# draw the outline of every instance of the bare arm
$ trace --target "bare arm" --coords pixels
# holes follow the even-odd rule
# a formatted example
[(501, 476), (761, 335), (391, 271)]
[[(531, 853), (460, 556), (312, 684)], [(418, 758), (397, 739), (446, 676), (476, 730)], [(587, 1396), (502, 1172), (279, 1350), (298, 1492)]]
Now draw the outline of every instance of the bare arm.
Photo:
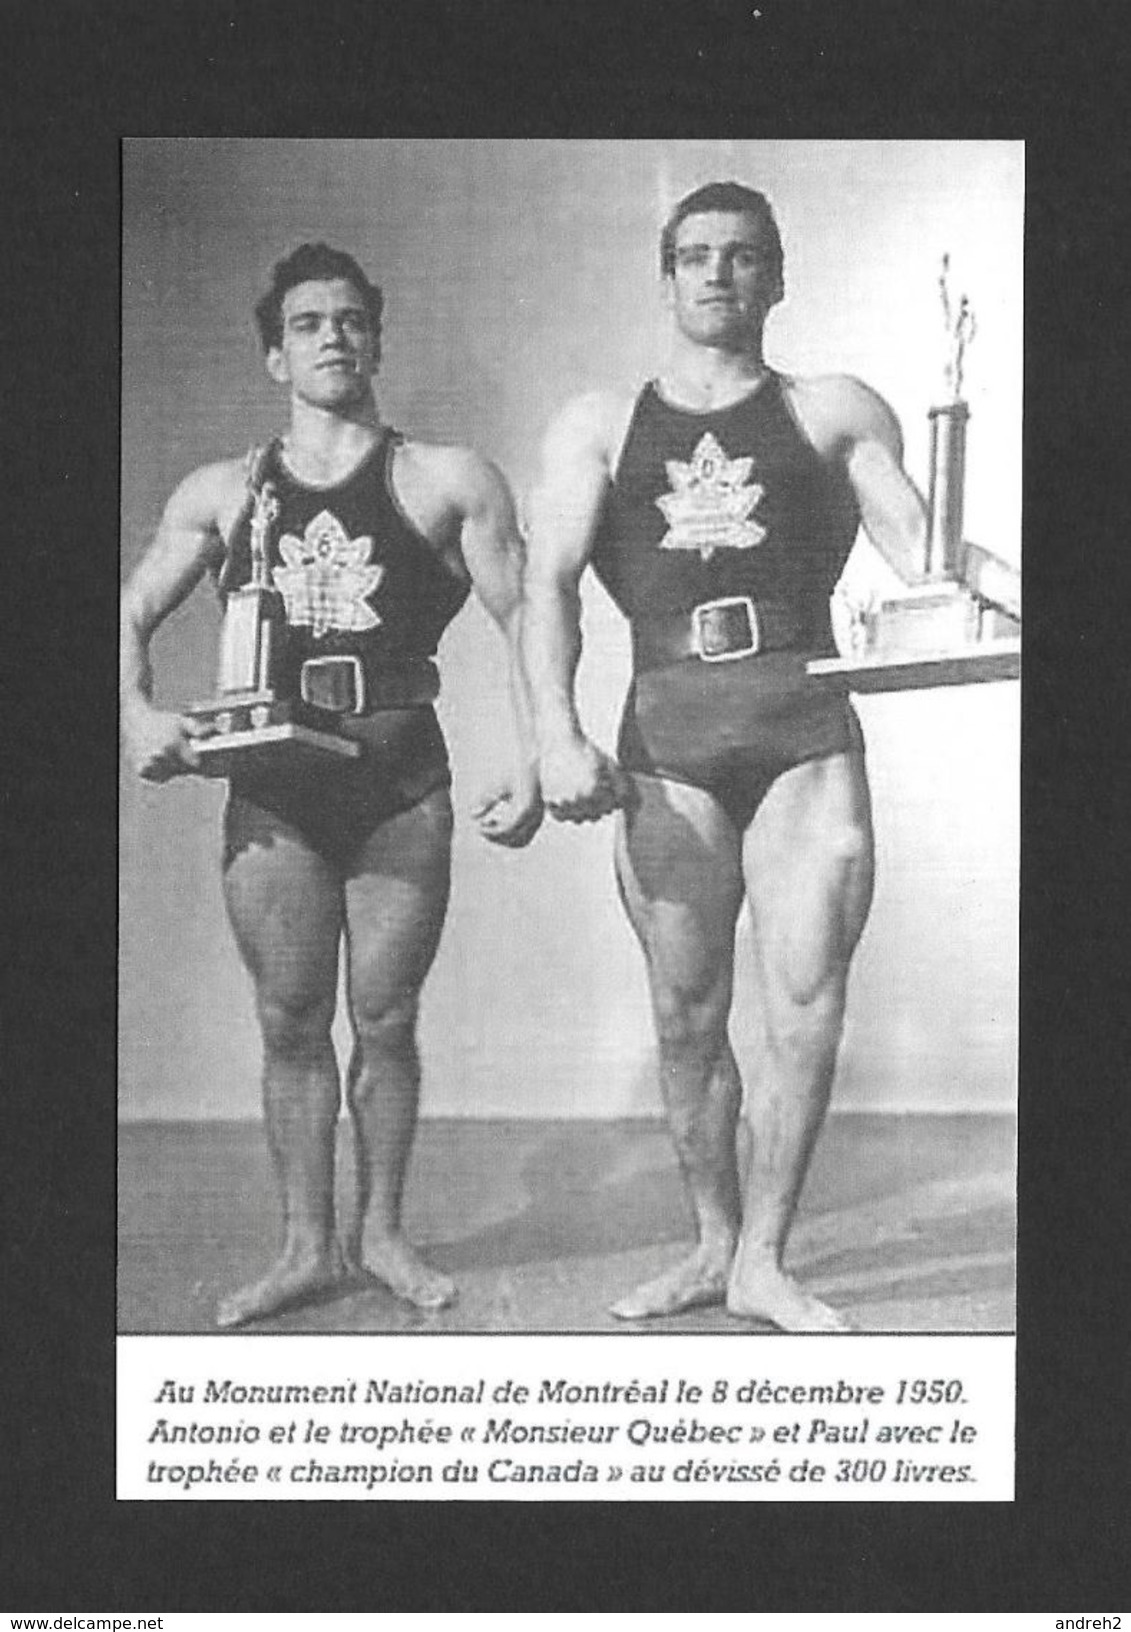
[(568, 405), (545, 437), (539, 481), (531, 497), (529, 556), (524, 587), (523, 653), (532, 693), (543, 794), (552, 813), (563, 820), (584, 821), (599, 819), (620, 803), (624, 787), (615, 767), (584, 737), (576, 710), (574, 684), (581, 652), (580, 580), (588, 562), (611, 479), (613, 423), (617, 416), (617, 404), (603, 396), (586, 396)]
[(468, 451), (449, 451), (462, 515), (460, 546), (476, 594), (500, 630), (506, 645), (509, 689), (519, 759), (510, 782), (482, 796), (474, 813), (482, 833), (491, 841), (511, 847), (527, 844), (541, 823), (542, 807), (538, 785), (532, 715), (521, 663), (520, 646), (523, 546), (517, 525), (512, 497), (503, 476), (494, 466)]
[(120, 622), (120, 702), (122, 731), (129, 757), (141, 778), (158, 782), (194, 769), (197, 762), (190, 738), (203, 733), (204, 727), (183, 716), (153, 707), (153, 679), (148, 647), (153, 633), (194, 588), (221, 550), (218, 519), (226, 487), (231, 487), (233, 466), (209, 466), (185, 479), (170, 498), (154, 540), (129, 579), (122, 596)]
[(866, 534), (895, 572), (909, 585), (923, 581), (927, 541), (927, 517), (924, 503), (902, 467), (902, 439), (897, 421), (886, 404), (881, 404), (862, 434), (849, 448), (846, 462), (849, 478), (859, 503)]
[(898, 420), (884, 400), (861, 382), (846, 375), (808, 382), (798, 388), (797, 405), (818, 452), (842, 461), (860, 507), (862, 521), (868, 537), (895, 572), (909, 585), (923, 582), (926, 556), (927, 520), (924, 502), (903, 468), (903, 442)]

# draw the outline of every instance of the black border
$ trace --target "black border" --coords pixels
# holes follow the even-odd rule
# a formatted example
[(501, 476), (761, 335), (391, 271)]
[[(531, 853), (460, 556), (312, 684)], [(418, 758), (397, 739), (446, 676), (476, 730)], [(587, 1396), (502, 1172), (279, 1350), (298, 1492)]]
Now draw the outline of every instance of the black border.
[[(1120, 945), (1127, 895), (1122, 563), (1128, 548), (1115, 501), (1127, 457), (1110, 387), (1122, 382), (1129, 147), (1123, 105), (1131, 65), (1116, 5), (1080, 0), (1069, 10), (1042, 0), (697, 0), (385, 0), (381, 6), (337, 0), (103, 0), (99, 6), (11, 0), (3, 18), (4, 293), (8, 296), (4, 483), (9, 561), (1, 647), (11, 737), (2, 809), (19, 857), (7, 870), (7, 1009), (18, 1017), (7, 1052), (5, 1328), (17, 1341), (5, 1396), (6, 1608), (57, 1612), (233, 1610), (1035, 1610), (1109, 1614), (1128, 1599), (1129, 1390), (1119, 1329), (1128, 1298), (1127, 999)], [(114, 1502), (113, 1272), (116, 748), (112, 674), (118, 498), (119, 139), (125, 134), (1001, 138), (1027, 141), (1026, 671), (1024, 705), (1022, 1157), (1017, 1502), (1011, 1505), (140, 1504)]]

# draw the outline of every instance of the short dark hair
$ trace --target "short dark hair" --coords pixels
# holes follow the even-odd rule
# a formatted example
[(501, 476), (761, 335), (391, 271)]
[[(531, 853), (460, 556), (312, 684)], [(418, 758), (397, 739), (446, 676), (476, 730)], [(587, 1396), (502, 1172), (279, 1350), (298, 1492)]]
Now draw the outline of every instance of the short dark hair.
[(707, 213), (739, 213), (751, 216), (763, 229), (770, 265), (780, 281), (782, 277), (784, 257), (780, 235), (770, 202), (762, 193), (733, 181), (709, 183), (688, 194), (675, 205), (662, 230), (660, 241), (660, 260), (662, 276), (671, 276), (675, 269), (675, 239), (680, 224), (689, 216)]
[(264, 353), (281, 344), (283, 330), (282, 309), (284, 297), (289, 290), (308, 281), (345, 280), (354, 285), (363, 298), (374, 333), (376, 346), (379, 352), (384, 299), (380, 287), (371, 282), (353, 257), (322, 242), (302, 244), (276, 263), (272, 271), (270, 288), (255, 305), (255, 318)]

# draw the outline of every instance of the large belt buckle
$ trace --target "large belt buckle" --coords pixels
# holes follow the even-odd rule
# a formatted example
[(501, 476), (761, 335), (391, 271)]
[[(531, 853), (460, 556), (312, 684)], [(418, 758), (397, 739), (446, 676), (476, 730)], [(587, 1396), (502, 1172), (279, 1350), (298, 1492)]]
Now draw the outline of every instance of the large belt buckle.
[(363, 665), (358, 657), (352, 653), (308, 659), (303, 662), (300, 674), (300, 695), (304, 703), (332, 713), (359, 715), (364, 711), (366, 699), (365, 676)]
[[(760, 631), (755, 602), (748, 596), (734, 596), (698, 604), (692, 611), (693, 639), (695, 652), (703, 662), (712, 663), (734, 660), (757, 653), (760, 647)], [(736, 612), (742, 611), (746, 623), (745, 644), (731, 645), (724, 630), (721, 635), (713, 634), (708, 627), (711, 614)], [(723, 618), (721, 622), (725, 626), (729, 619)]]

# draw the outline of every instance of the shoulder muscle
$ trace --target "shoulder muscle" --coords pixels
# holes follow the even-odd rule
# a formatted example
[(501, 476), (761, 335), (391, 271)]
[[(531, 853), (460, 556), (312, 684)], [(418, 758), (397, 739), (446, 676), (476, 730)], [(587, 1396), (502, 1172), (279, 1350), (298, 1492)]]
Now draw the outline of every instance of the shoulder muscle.
[(631, 418), (634, 399), (623, 394), (606, 391), (590, 391), (569, 401), (551, 423), (543, 439), (542, 454), (544, 474), (560, 461), (599, 467), (612, 474)]
[(497, 467), (473, 449), (454, 445), (408, 443), (405, 447), (419, 480), (429, 488), (433, 496), (463, 519), (496, 515), (504, 518), (514, 512), (510, 492), (505, 478)]
[(162, 525), (168, 524), (178, 529), (207, 533), (220, 530), (228, 512), (239, 508), (247, 488), (243, 459), (229, 459), (199, 468), (188, 475), (175, 489), (165, 508)]
[(798, 416), (818, 451), (827, 456), (848, 456), (861, 444), (879, 444), (898, 462), (902, 461), (903, 448), (901, 428), (893, 411), (881, 396), (865, 383), (850, 375), (827, 375), (804, 380), (790, 380), (786, 387)]

